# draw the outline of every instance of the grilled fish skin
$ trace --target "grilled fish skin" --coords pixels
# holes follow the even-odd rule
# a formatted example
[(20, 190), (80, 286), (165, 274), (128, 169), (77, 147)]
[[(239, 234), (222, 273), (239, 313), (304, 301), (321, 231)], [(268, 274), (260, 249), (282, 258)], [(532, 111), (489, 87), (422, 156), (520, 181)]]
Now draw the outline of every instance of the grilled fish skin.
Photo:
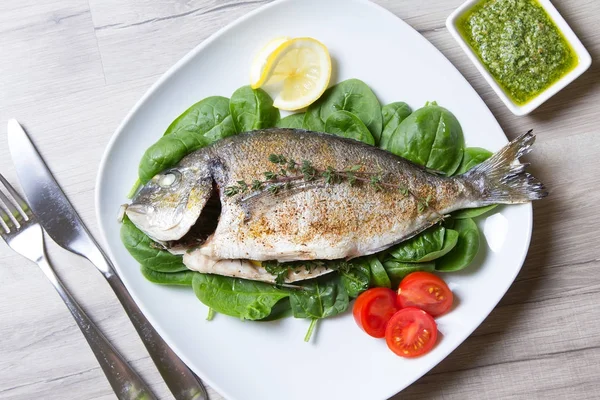
[[(218, 262), (222, 260), (276, 260), (280, 261), (350, 259), (379, 252), (410, 238), (439, 221), (443, 216), (455, 210), (499, 203), (524, 203), (547, 196), (544, 186), (524, 171), (524, 166), (512, 162), (529, 151), (535, 137), (529, 132), (514, 140), (488, 160), (465, 174), (454, 177), (438, 176), (407, 160), (375, 147), (350, 139), (309, 131), (275, 128), (245, 133), (222, 140), (188, 155), (176, 166), (157, 175), (141, 189), (126, 210), (129, 219), (140, 229), (156, 241), (165, 243), (180, 240), (196, 225), (204, 224), (203, 209), (211, 197), (218, 196), (222, 207), (216, 228), (198, 248), (184, 253), (184, 263), (191, 269), (231, 275), (231, 264)], [(269, 161), (270, 154), (281, 154), (298, 162), (308, 160), (319, 170), (329, 167), (341, 172), (359, 164), (362, 172), (380, 174), (387, 184), (408, 189), (411, 194), (388, 186), (379, 189), (367, 183), (351, 185), (347, 182), (327, 184), (321, 179), (300, 183), (275, 195), (265, 190), (227, 196), (224, 189), (243, 181), (264, 180), (264, 171), (275, 171), (278, 167)], [(268, 274), (243, 269), (252, 265), (241, 263), (236, 275), (250, 279), (267, 280)], [(427, 207), (418, 205), (428, 198)]]

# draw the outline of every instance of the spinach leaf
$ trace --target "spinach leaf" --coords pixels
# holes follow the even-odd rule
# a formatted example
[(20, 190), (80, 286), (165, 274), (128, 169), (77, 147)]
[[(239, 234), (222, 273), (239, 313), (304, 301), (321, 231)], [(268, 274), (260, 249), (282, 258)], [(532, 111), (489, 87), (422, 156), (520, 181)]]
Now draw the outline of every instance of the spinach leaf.
[(142, 274), (145, 278), (151, 282), (159, 284), (170, 285), (192, 286), (193, 277), (197, 272), (189, 270), (178, 272), (169, 273), (163, 272), (159, 272), (151, 269), (145, 266), (141, 266), (141, 270)]
[(196, 273), (193, 279), (193, 288), (196, 295), (201, 302), (219, 313), (248, 320), (259, 320), (268, 317), (277, 303), (281, 300), (289, 296), (288, 292), (268, 283), (208, 274)]
[(444, 239), (444, 243), (442, 249), (428, 254), (417, 262), (428, 262), (439, 258), (443, 256), (452, 250), (457, 244), (459, 236), (458, 232), (452, 229), (446, 228)]
[(200, 101), (191, 106), (172, 122), (165, 131), (164, 135), (168, 135), (181, 130), (185, 130), (195, 132), (207, 132), (224, 121), (226, 117), (230, 115), (229, 106), (229, 99), (221, 96), (211, 96)]
[[(209, 143), (207, 139), (200, 135), (196, 135), (191, 132), (182, 129), (175, 134), (164, 136), (157, 142), (147, 149), (140, 162), (138, 169), (139, 178), (142, 184), (148, 182), (153, 176), (166, 169), (175, 165), (188, 154), (200, 148), (207, 146)], [(228, 117), (230, 121), (232, 117)]]
[(455, 175), (459, 175), (464, 173), (486, 160), (491, 157), (493, 153), (485, 149), (476, 147), (468, 147), (464, 149), (464, 153), (463, 158), (455, 174)]
[(353, 262), (353, 269), (346, 271), (340, 271), (341, 281), (350, 298), (355, 298), (361, 293), (367, 290), (369, 287), (371, 275), (370, 267), (368, 263), (363, 261), (364, 262)]
[[(462, 174), (466, 172), (489, 158), (494, 154), (484, 148), (470, 147), (464, 150), (463, 158), (459, 167), (455, 174), (456, 175)], [(459, 210), (453, 213), (452, 216), (457, 219), (473, 218), (484, 214), (497, 207), (497, 204), (494, 204), (477, 208)]]
[(452, 217), (456, 219), (466, 219), (478, 217), (490, 211), (498, 206), (496, 203), (491, 205), (475, 208), (459, 210), (453, 213), (452, 212)]
[(280, 118), (280, 113), (278, 109), (273, 106), (273, 101), (269, 95), (262, 89), (253, 89), (249, 86), (243, 86), (235, 91), (231, 96), (230, 105), (230, 110), (235, 128), (238, 133), (275, 126)]
[(315, 328), (319, 319), (315, 318), (312, 319), (304, 339), (305, 342), (309, 342)]
[[(446, 228), (440, 225), (436, 225), (426, 230), (420, 234), (391, 248), (387, 253), (396, 261), (405, 262), (422, 262), (431, 260), (428, 255), (435, 254), (443, 249), (446, 235)], [(455, 240), (453, 244), (457, 244)]]
[(229, 114), (229, 100), (223, 97), (213, 96), (205, 99), (193, 105), (174, 121), (167, 129), (164, 135), (144, 153), (138, 168), (138, 173), (141, 183), (145, 183), (158, 173), (177, 164), (183, 158), (190, 153), (223, 138), (236, 134), (231, 116)]
[(292, 315), (291, 307), (289, 297), (286, 297), (277, 302), (272, 308), (270, 314), (266, 317), (259, 321), (272, 321), (288, 317)]
[(431, 169), (443, 172), (447, 175), (451, 175), (457, 170), (463, 156), (464, 140), (462, 129), (458, 121), (452, 113), (444, 108), (432, 103), (425, 106), (415, 111), (402, 121), (388, 143), (388, 151)]
[(125, 218), (123, 221), (120, 232), (121, 239), (125, 247), (135, 260), (147, 268), (159, 272), (165, 272), (169, 273), (173, 272), (188, 271), (187, 267), (183, 263), (182, 256), (174, 255), (163, 249), (156, 248), (154, 242), (134, 225), (129, 219)]
[(435, 270), (435, 262), (421, 263), (406, 263), (393, 260), (390, 260), (383, 263), (383, 265), (391, 281), (393, 287), (396, 287), (405, 276), (413, 272), (424, 271), (431, 272)]
[(347, 111), (338, 111), (331, 114), (326, 121), (324, 131), (335, 135), (357, 140), (371, 145), (375, 144), (373, 137), (368, 129), (358, 117)]
[(303, 123), (305, 115), (304, 113), (296, 113), (283, 118), (277, 122), (276, 126), (282, 128), (303, 129)]
[(339, 259), (335, 260), (303, 260), (284, 262), (280, 262), (276, 260), (268, 260), (261, 263), (267, 272), (275, 277), (275, 284), (283, 284), (288, 274), (298, 271), (304, 270), (309, 272), (317, 268), (325, 268), (340, 272), (347, 272), (354, 268), (354, 262), (350, 262)]
[(383, 287), (390, 288), (391, 286), (391, 282), (383, 265), (376, 256), (370, 256), (368, 259), (371, 271), (371, 286), (379, 287)]
[(334, 276), (323, 279), (318, 278), (310, 282), (303, 282), (301, 289), (289, 289), (290, 303), (294, 317), (299, 318), (306, 318), (317, 319), (329, 317), (342, 313), (348, 308), (349, 302), (349, 296), (343, 285), (339, 275), (337, 272)]
[(405, 102), (394, 102), (382, 107), (383, 127), (381, 138), (379, 143), (379, 147), (387, 150), (387, 146), (390, 139), (397, 130), (400, 123), (412, 113), (412, 109)]
[(369, 130), (376, 142), (378, 142), (381, 135), (382, 125), (381, 105), (372, 90), (363, 82), (357, 79), (350, 79), (341, 82), (325, 91), (321, 97), (315, 102), (309, 106), (306, 112), (304, 122), (304, 127), (309, 130), (322, 132), (324, 131), (326, 122), (330, 115), (337, 111), (347, 111), (357, 116)]
[(459, 238), (456, 246), (446, 255), (436, 260), (436, 270), (447, 272), (460, 270), (468, 266), (475, 257), (479, 249), (480, 239), (479, 230), (475, 222), (471, 219), (459, 219), (454, 222), (454, 229), (458, 232)]

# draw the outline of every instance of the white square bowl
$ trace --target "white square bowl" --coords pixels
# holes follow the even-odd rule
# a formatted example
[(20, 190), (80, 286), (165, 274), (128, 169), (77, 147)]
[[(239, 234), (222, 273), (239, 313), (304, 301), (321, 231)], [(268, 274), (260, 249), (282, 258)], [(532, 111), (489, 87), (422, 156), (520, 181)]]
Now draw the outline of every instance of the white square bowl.
[(486, 68), (470, 46), (461, 35), (457, 28), (456, 23), (459, 18), (479, 3), (486, 0), (467, 0), (448, 17), (446, 21), (446, 26), (451, 34), (479, 71), (503, 102), (510, 110), (515, 115), (520, 116), (528, 114), (538, 107), (581, 75), (591, 66), (591, 57), (589, 53), (564, 19), (549, 0), (536, 0), (544, 9), (554, 23), (555, 23), (575, 52), (578, 58), (578, 63), (576, 67), (524, 105), (518, 105), (513, 101), (496, 81)]

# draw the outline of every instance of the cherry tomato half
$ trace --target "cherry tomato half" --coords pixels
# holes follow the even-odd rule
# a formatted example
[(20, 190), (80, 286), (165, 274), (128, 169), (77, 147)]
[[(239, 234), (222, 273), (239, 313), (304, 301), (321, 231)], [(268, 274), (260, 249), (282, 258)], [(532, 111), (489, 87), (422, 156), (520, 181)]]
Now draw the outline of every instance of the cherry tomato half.
[(354, 318), (357, 324), (369, 335), (378, 338), (384, 338), (386, 326), (389, 320), (398, 309), (396, 302), (396, 294), (393, 290), (379, 287), (370, 289), (364, 292), (357, 297), (353, 309)]
[(428, 272), (415, 272), (406, 276), (399, 284), (397, 301), (400, 308), (411, 307), (415, 307), (425, 311), (435, 317), (444, 314), (451, 308), (453, 301), (453, 294), (445, 282), (437, 276)]
[(436, 343), (438, 330), (434, 318), (422, 310), (413, 307), (409, 307), (400, 310), (393, 315), (387, 325), (385, 335), (387, 345), (394, 353), (402, 357), (411, 358), (420, 356), (430, 351)]

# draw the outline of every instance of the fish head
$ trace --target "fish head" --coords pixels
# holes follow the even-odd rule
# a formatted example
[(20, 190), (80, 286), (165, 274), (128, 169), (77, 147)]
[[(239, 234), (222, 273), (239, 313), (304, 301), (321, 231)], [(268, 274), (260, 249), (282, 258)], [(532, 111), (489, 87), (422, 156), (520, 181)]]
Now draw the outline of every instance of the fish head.
[(199, 169), (174, 167), (166, 170), (156, 175), (142, 187), (127, 207), (125, 212), (130, 221), (143, 232), (151, 238), (160, 242), (179, 240), (189, 231), (198, 219), (205, 205), (213, 192), (213, 182), (211, 177)]

